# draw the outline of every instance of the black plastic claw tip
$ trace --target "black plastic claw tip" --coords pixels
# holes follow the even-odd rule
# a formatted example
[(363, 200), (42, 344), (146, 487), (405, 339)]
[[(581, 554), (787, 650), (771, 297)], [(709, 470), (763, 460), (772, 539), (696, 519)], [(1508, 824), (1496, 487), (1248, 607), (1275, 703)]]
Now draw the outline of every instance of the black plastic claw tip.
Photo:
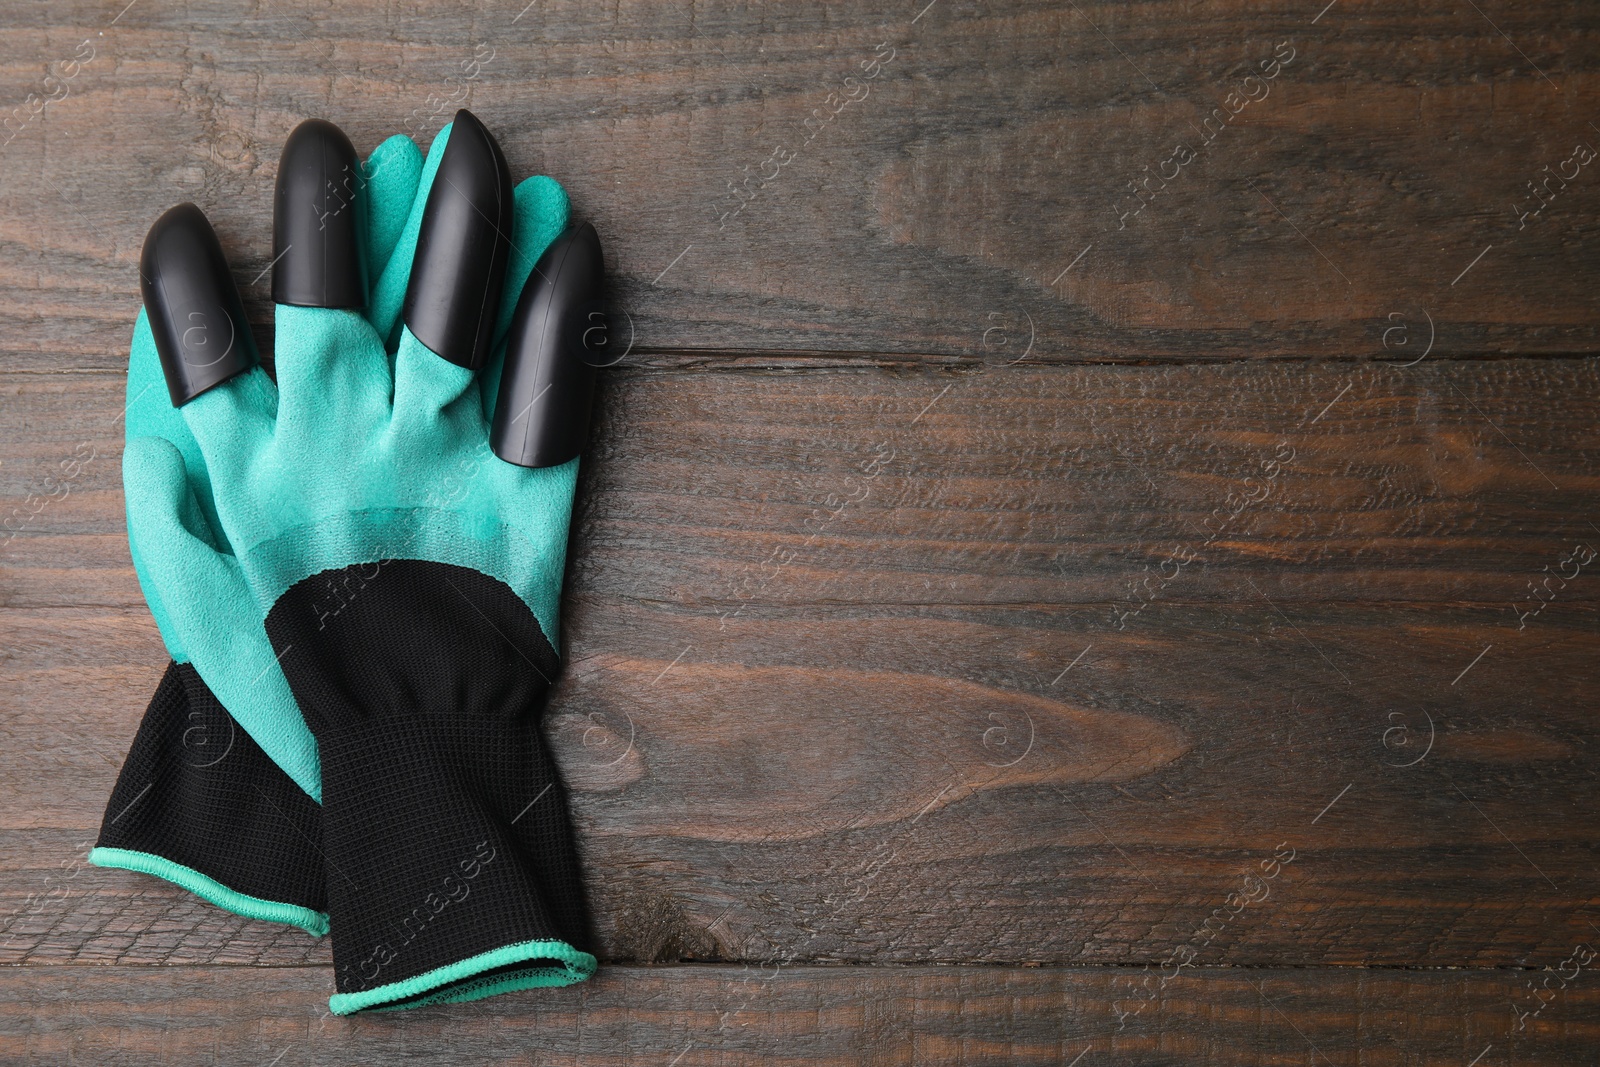
[(549, 246), (525, 284), (512, 319), (491, 435), (491, 447), (501, 459), (526, 467), (547, 467), (565, 463), (581, 452), (587, 439), (597, 367), (612, 362), (604, 305), (604, 268), (601, 244), (593, 226), (586, 222), (569, 228)]
[(426, 202), (403, 309), (403, 320), (417, 339), (435, 353), (453, 363), (476, 371), (489, 356), (503, 283), (513, 222), (513, 196), (507, 164), (493, 136), (468, 110), (456, 113), (449, 139)]
[(242, 304), (216, 234), (200, 208), (186, 202), (165, 212), (148, 231), (141, 255), (141, 293), (173, 405), (180, 406), (209, 389), (257, 365), (258, 355)]
[(302, 122), (286, 140), (280, 160), (275, 200), (272, 295), (275, 303), (310, 307), (359, 309), (366, 306), (368, 283), (362, 215), (358, 200), (363, 184), (359, 162), (350, 140), (336, 125), (318, 118)]

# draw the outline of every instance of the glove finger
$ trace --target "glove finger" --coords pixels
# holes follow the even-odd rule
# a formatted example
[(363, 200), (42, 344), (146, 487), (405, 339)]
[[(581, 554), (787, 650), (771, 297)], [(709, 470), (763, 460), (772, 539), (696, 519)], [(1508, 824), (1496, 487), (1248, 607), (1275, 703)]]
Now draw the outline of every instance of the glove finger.
[(491, 436), (492, 450), (505, 462), (532, 468), (558, 466), (576, 458), (587, 442), (598, 358), (606, 352), (607, 334), (603, 302), (604, 284), (603, 250), (593, 225), (584, 223), (565, 230), (541, 257), (517, 302), (505, 348), (503, 380), (497, 385)]
[(364, 308), (367, 296), (365, 223), (361, 202), (365, 195), (359, 161), (348, 137), (333, 123), (313, 118), (299, 124), (286, 140), (280, 156), (275, 195), (272, 293), (275, 304), (319, 308)]
[(504, 364), (505, 342), (519, 297), (535, 265), (548, 247), (566, 228), (569, 215), (568, 197), (561, 185), (552, 178), (540, 175), (527, 178), (516, 187), (514, 198), (514, 224), (511, 248), (495, 334), (494, 353), (480, 376), (486, 416), (493, 411)]
[(423, 344), (449, 362), (475, 370), (485, 362), (492, 345), (514, 222), (514, 196), (505, 159), (492, 135), (470, 112), (463, 110), (457, 114), (448, 143), (431, 182), (422, 213), (402, 315), (405, 325)]
[(315, 742), (303, 721), (261, 623), (260, 612), (243, 570), (234, 556), (221, 550), (188, 481), (183, 456), (172, 442), (156, 437), (141, 437), (128, 441), (122, 462), (131, 542), (138, 545), (143, 577), (162, 590), (168, 621), (206, 684), (264, 751), (307, 793), (319, 800), (321, 786)]
[[(424, 418), (457, 400), (472, 383), (472, 374), (485, 364), (493, 345), (514, 223), (514, 196), (506, 163), (494, 138), (470, 112), (463, 110), (457, 114), (448, 143), (431, 182), (419, 225), (411, 273), (402, 314), (407, 336), (396, 355), (395, 420), (408, 422), (413, 415)], [(483, 421), (480, 399), (477, 421)]]
[(187, 202), (168, 210), (150, 227), (143, 246), (140, 265), (141, 293), (172, 404), (180, 408), (196, 396), (254, 368), (259, 362), (254, 340), (228, 265), (216, 235), (203, 211)]
[(274, 432), (279, 447), (304, 454), (309, 450), (326, 452), (336, 442), (356, 447), (360, 439), (350, 440), (350, 433), (360, 434), (364, 427), (381, 426), (390, 417), (391, 371), (384, 347), (368, 321), (355, 311), (278, 305), (277, 333), (279, 407)]
[[(364, 163), (365, 195), (362, 199), (366, 216), (367, 261), (372, 288), (376, 289), (378, 281), (396, 249), (416, 198), (423, 167), (423, 155), (414, 141), (402, 134), (396, 134), (378, 146)], [(410, 255), (404, 257), (405, 271), (409, 273)], [(387, 328), (378, 330), (380, 338), (387, 335)]]
[(123, 476), (131, 538), (136, 540), (152, 580), (166, 589), (174, 602), (183, 599), (172, 594), (177, 587), (168, 580), (181, 577), (184, 570), (199, 570), (215, 581), (218, 595), (236, 593), (244, 579), (235, 559), (220, 546), (214, 527), (208, 522), (189, 483), (182, 454), (173, 443), (159, 437), (140, 437), (128, 441), (123, 455)]
[[(202, 466), (217, 475), (217, 462), (251, 448), (270, 431), (276, 410), (276, 388), (259, 366), (254, 341), (219, 241), (204, 214), (192, 204), (181, 204), (162, 215), (147, 234), (141, 257), (141, 284), (148, 328), (168, 389), (168, 397), (190, 432), (199, 449)], [(129, 365), (139, 362), (140, 353), (134, 352)]]
[(279, 162), (274, 221), (273, 297), (277, 305), (275, 361), (279, 394), (277, 433), (289, 435), (301, 430), (327, 435), (329, 412), (347, 420), (365, 397), (388, 394), (388, 365), (380, 340), (361, 312), (368, 298), (364, 204), (368, 194), (352, 144), (336, 125), (314, 118), (300, 124), (287, 139)]
[[(130, 443), (141, 437), (164, 437), (182, 453), (185, 479), (207, 526), (212, 530), (211, 543), (221, 543), (211, 493), (208, 473), (199, 453), (199, 448), (179, 411), (172, 406), (146, 312), (141, 308), (136, 321), (130, 352), (124, 419), (126, 441)], [(135, 534), (131, 509), (128, 517), (130, 549), (139, 583), (169, 653), (177, 662), (187, 662), (189, 657), (144, 561)]]
[[(412, 198), (405, 206), (405, 214), (393, 246), (374, 278), (368, 316), (379, 336), (385, 339), (387, 349), (392, 354), (399, 345), (399, 322), (408, 287), (416, 245), (429, 192), (448, 143), (453, 125), (448, 123), (436, 136), (419, 170)], [(385, 201), (385, 213), (400, 210), (397, 202)]]
[(518, 298), (532, 270), (546, 249), (568, 227), (569, 201), (564, 189), (555, 179), (538, 174), (519, 183), (514, 192), (514, 220), (510, 254), (501, 297), (495, 335), (497, 345), (504, 340)]
[[(187, 472), (187, 479), (208, 522), (216, 530), (220, 530), (208, 471), (199, 448), (180, 410), (172, 404), (167, 390), (160, 358), (145, 309), (141, 308), (136, 321), (130, 352), (124, 421), (126, 441), (148, 436), (163, 438), (175, 445), (183, 455)], [(226, 539), (219, 542), (226, 548)]]

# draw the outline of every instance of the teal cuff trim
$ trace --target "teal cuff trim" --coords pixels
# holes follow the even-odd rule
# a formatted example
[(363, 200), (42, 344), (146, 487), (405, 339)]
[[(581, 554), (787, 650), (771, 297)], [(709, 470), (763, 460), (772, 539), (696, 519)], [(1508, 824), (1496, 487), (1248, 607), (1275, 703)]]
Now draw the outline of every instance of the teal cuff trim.
[(296, 926), (317, 937), (325, 936), (330, 928), (327, 915), (302, 906), (256, 898), (238, 892), (191, 868), (152, 854), (116, 848), (96, 847), (89, 852), (88, 860), (94, 866), (134, 871), (162, 878), (227, 911), (248, 918)]
[[(329, 999), (330, 1010), (337, 1015), (346, 1015), (367, 1009), (396, 1010), (430, 1004), (467, 1002), (502, 993), (538, 987), (562, 986), (584, 981), (594, 974), (598, 964), (594, 956), (561, 941), (527, 941), (505, 946), (396, 982), (358, 993), (336, 994)], [(500, 969), (532, 959), (560, 961), (561, 966), (540, 966), (506, 971)]]

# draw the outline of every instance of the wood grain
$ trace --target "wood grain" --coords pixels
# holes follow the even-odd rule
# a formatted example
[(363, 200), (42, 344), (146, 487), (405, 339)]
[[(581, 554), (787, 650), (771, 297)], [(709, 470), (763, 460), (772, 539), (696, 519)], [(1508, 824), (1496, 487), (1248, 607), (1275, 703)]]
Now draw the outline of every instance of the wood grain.
[(257, 323), (266, 328), (271, 194), (278, 150), (290, 128), (309, 115), (336, 119), (364, 152), (397, 131), (425, 141), (465, 102), (497, 132), (516, 172), (555, 175), (606, 237), (619, 295), (643, 351), (889, 353), (905, 358), (1011, 359), (1032, 337), (1031, 358), (1050, 361), (1385, 355), (1385, 330), (1409, 320), (1413, 355), (1429, 333), (1440, 356), (1589, 353), (1598, 346), (1589, 283), (1598, 265), (1595, 168), (1566, 165), (1577, 142), (1592, 143), (1600, 13), (1580, 1), (1398, 12), (1346, 1), (1318, 19), (1315, 1), (992, 4), (945, 0), (928, 10), (840, 2), (777, 10), (724, 2), (676, 6), (628, 0), (595, 12), (565, 1), (502, 10), (455, 2), (414, 17), (373, 2), (240, 13), (233, 4), (139, 5), (113, 24), (102, 6), (82, 0), (16, 13), (0, 46), (0, 98), (21, 102), (86, 40), (95, 55), (0, 152), (0, 315), (17, 324), (0, 342), (9, 369), (116, 369), (136, 307), (135, 263), (145, 229), (167, 205), (190, 198), (213, 215)]
[[(1200, 963), (1532, 965), (1567, 952), (1593, 922), (1596, 590), (1580, 572), (1544, 606), (1527, 591), (1592, 531), (1594, 363), (1518, 360), (1394, 366), (1014, 367), (935, 375), (860, 369), (624, 371), (610, 375), (582, 492), (565, 613), (567, 667), (547, 728), (571, 788), (608, 959), (1156, 962), (1200, 938)], [(21, 700), (0, 752), (8, 831), (54, 830), (54, 863), (93, 825), (162, 657), (117, 533), (116, 442), (93, 438), (106, 454), (8, 546), (0, 579), (9, 602), (3, 685)], [(136, 877), (93, 873), (93, 891), (12, 950), (27, 959), (211, 960), (238, 937), (249, 956), (261, 937), (227, 924), (196, 928), (188, 904)], [(18, 459), (0, 466), (18, 489), (94, 424), (65, 413), (119, 409), (115, 377), (13, 375)], [(125, 944), (98, 932), (136, 894), (176, 938)], [(1295, 854), (1269, 895), (1218, 926), (1215, 915), (1282, 845)], [(10, 867), (0, 893), (15, 902), (38, 890), (38, 870)]]
[[(152, 1064), (238, 1062), (1080, 1063), (1587, 1064), (1600, 1044), (1591, 964), (1563, 977), (1597, 936), (1596, 644), (1600, 602), (1586, 554), (1600, 547), (1597, 168), (1574, 147), (1600, 145), (1600, 9), (1576, 0), (1424, 6), (1317, 0), (772, 5), (644, 3), (236, 5), (0, 4), (0, 905), (0, 1061)], [(395, 132), (426, 142), (463, 105), (497, 132), (515, 174), (551, 173), (603, 235), (630, 355), (608, 377), (582, 484), (564, 607), (565, 672), (546, 726), (571, 791), (605, 959), (673, 966), (608, 966), (586, 987), (355, 1022), (326, 1018), (327, 945), (219, 912), (150, 877), (84, 868), (81, 858), (164, 656), (127, 557), (120, 485), (122, 382), (140, 245), (152, 219), (185, 198), (210, 213), (268, 354), (270, 207), (280, 145), (303, 118), (333, 118), (364, 153)]]
[(54, 967), (0, 970), (0, 1057), (9, 1063), (90, 1062), (116, 1067), (223, 1063), (336, 1064), (368, 1062), (511, 1064), (851, 1064), (1168, 1064), (1212, 1062), (1279, 1067), (1308, 1064), (1460, 1067), (1488, 1051), (1481, 1063), (1566, 1064), (1585, 1062), (1596, 1043), (1600, 997), (1593, 982), (1575, 981), (1519, 1030), (1512, 1006), (1527, 998), (1527, 972), (1334, 971), (1323, 975), (1290, 970), (1188, 972), (1167, 986), (1159, 1003), (1117, 1025), (1129, 989), (1144, 976), (1130, 969), (908, 968), (606, 968), (584, 985), (385, 1016), (342, 1019), (325, 1014), (328, 970), (225, 967)]

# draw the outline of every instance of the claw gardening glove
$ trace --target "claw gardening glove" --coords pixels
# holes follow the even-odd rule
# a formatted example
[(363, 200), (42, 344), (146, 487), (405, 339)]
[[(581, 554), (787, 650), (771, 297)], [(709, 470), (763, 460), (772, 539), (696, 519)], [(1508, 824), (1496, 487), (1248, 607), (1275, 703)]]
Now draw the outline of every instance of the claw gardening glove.
[[(180, 416), (207, 475), (214, 518), (197, 492), (182, 443), (157, 435), (130, 440), (124, 462), (132, 541), (172, 631), (213, 690), (269, 758), (309, 793), (321, 784), (323, 841), (338, 993), (329, 1004), (335, 1012), (469, 999), (517, 988), (578, 982), (594, 971), (565, 798), (536, 727), (556, 666), (556, 613), (577, 464), (593, 378), (583, 346), (604, 344), (593, 324), (601, 274), (598, 240), (589, 226), (564, 231), (567, 201), (556, 183), (534, 178), (515, 203), (498, 145), (468, 112), (459, 113), (444, 152), (430, 159), (425, 203), (406, 225), (416, 236), (397, 347), (392, 356), (371, 319), (345, 307), (278, 306), (276, 386), (236, 343), (245, 333), (230, 284), (206, 292), (160, 257), (210, 228), (175, 208), (147, 242), (146, 295), (153, 335)], [(507, 262), (524, 271), (543, 252), (512, 318), (502, 381), (482, 382), (475, 372), (490, 361)], [(316, 230), (317, 256), (285, 261), (320, 264), (329, 277), (355, 259), (336, 227)], [(294, 699), (252, 699), (276, 668)]]

